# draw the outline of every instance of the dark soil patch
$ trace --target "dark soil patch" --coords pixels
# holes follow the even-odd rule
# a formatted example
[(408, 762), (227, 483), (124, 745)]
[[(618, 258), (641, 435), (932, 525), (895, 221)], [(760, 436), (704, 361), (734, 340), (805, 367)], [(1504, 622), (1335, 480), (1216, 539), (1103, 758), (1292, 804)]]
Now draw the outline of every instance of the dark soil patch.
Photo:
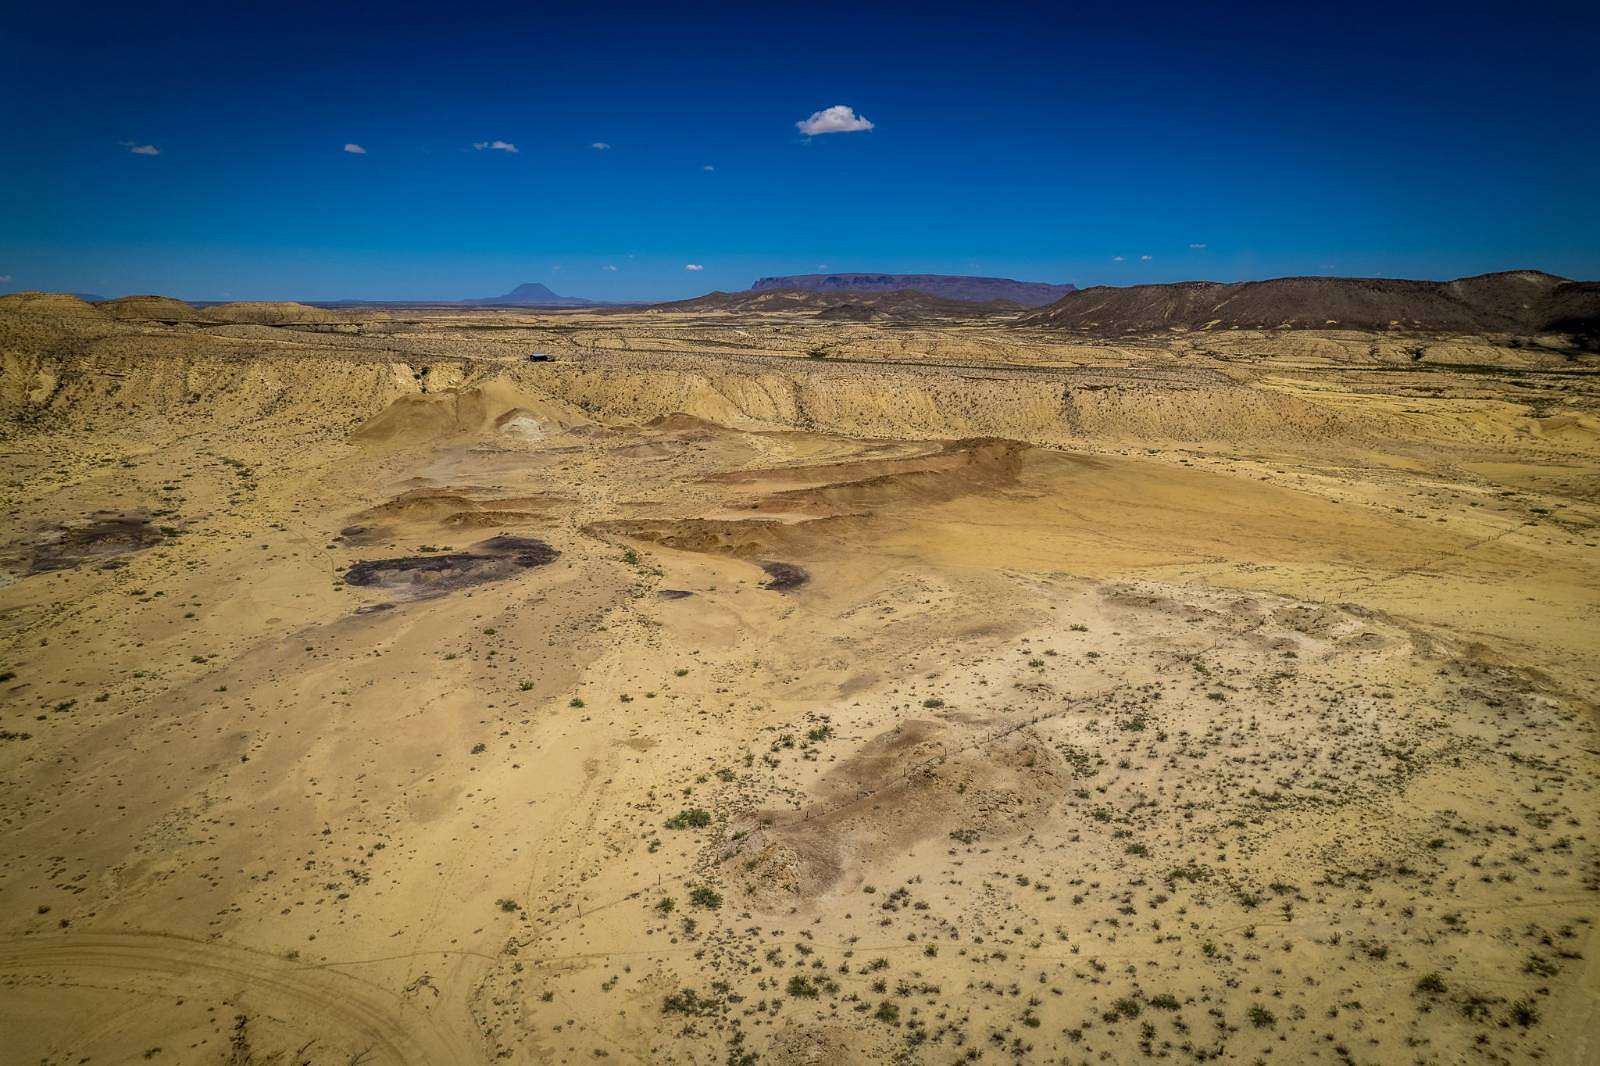
[(345, 574), (345, 582), (356, 587), (394, 589), (416, 598), (440, 595), (460, 589), (505, 579), (522, 570), (546, 565), (559, 556), (559, 552), (544, 542), (533, 538), (510, 536), (498, 536), (474, 545), (472, 551), (429, 554), (389, 559), (359, 562)]
[(109, 560), (151, 547), (164, 541), (167, 535), (161, 530), (153, 527), (149, 517), (123, 514), (99, 517), (83, 525), (64, 528), (35, 548), (30, 572), (37, 573), (73, 568), (87, 561)]
[(783, 592), (795, 589), (809, 582), (810, 576), (808, 572), (797, 565), (775, 561), (761, 561), (757, 564), (768, 574), (769, 579), (762, 587), (766, 589)]
[(670, 600), (677, 600), (689, 597), (695, 595), (691, 592), (686, 590), (672, 589), (662, 589), (657, 592), (657, 597), (661, 599)]

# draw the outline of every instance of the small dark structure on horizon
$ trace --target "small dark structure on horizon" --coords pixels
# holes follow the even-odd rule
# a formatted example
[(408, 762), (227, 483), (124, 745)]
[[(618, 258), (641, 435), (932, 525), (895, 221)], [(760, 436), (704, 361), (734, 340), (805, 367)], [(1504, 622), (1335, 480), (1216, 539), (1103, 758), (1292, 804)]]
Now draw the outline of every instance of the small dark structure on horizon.
[(552, 362), (554, 357), (547, 353), (539, 352), (535, 352), (527, 354), (526, 361), (531, 362)]

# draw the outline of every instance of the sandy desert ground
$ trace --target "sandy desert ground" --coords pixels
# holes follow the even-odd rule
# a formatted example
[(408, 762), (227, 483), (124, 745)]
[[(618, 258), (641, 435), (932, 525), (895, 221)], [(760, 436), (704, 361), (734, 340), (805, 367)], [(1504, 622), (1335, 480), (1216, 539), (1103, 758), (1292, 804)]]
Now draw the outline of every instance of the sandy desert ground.
[(881, 1062), (1592, 1063), (1600, 1061), (1600, 376), (1600, 364), (1548, 346), (1337, 331), (1184, 333), (1108, 342), (981, 321), (857, 324), (802, 315), (248, 310), (170, 322), (25, 295), (0, 299), (0, 486), (0, 1059), (7, 1063), (810, 1063)]

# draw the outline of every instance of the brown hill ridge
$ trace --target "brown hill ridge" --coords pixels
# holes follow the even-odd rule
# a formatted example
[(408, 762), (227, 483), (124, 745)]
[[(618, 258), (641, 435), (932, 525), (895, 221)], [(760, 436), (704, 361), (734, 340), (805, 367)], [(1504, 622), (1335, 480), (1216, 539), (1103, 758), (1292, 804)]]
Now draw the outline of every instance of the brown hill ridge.
[(1003, 300), (975, 301), (948, 299), (913, 289), (882, 292), (817, 291), (800, 289), (767, 289), (762, 291), (714, 292), (697, 298), (656, 305), (654, 309), (672, 311), (783, 312), (813, 312), (820, 318), (841, 321), (885, 321), (959, 317), (966, 318), (1022, 311), (1023, 305)]
[(1201, 281), (1120, 288), (1101, 286), (1080, 290), (1019, 321), (1023, 325), (1116, 334), (1175, 329), (1395, 329), (1471, 333), (1594, 333), (1600, 330), (1600, 283), (1573, 281), (1537, 271), (1514, 271), (1468, 277), (1445, 282), (1372, 278), (1292, 277), (1230, 284)]
[(237, 301), (228, 303), (208, 306), (204, 309), (206, 317), (213, 321), (243, 324), (274, 325), (332, 323), (340, 320), (340, 316), (332, 311), (295, 302), (285, 301)]
[(288, 325), (314, 323), (331, 323), (339, 321), (339, 316), (331, 311), (294, 302), (241, 301), (197, 306), (174, 298), (151, 295), (139, 295), (104, 301), (94, 305), (103, 313), (120, 321), (140, 321), (164, 323)]
[(190, 304), (173, 298), (154, 295), (134, 295), (106, 301), (96, 305), (102, 311), (111, 317), (123, 321), (146, 321), (168, 323), (205, 321), (207, 316)]
[(1044, 306), (1075, 290), (1073, 285), (1018, 281), (1006, 278), (925, 274), (833, 273), (767, 277), (759, 279), (751, 287), (751, 292), (796, 289), (810, 291), (862, 294), (912, 290), (945, 299), (975, 302), (1004, 301), (1031, 307)]

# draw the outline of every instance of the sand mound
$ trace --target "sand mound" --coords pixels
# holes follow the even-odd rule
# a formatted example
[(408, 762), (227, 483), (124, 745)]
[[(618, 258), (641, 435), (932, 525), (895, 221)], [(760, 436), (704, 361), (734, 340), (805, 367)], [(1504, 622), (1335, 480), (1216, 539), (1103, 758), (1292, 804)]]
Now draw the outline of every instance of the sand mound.
[(104, 312), (76, 296), (67, 294), (32, 291), (27, 291), (0, 296), (0, 314), (30, 314), (75, 317), (102, 317)]
[(864, 519), (856, 516), (838, 516), (791, 523), (766, 519), (738, 520), (699, 519), (623, 520), (594, 523), (586, 528), (599, 535), (612, 534), (657, 544), (676, 550), (722, 555), (753, 560), (813, 550), (821, 543), (849, 536), (863, 527)]
[(270, 325), (334, 323), (340, 321), (340, 316), (331, 311), (294, 302), (270, 302), (238, 301), (205, 308), (205, 316), (209, 319), (228, 323)]
[(71, 375), (58, 353), (85, 348), (100, 338), (127, 328), (116, 325), (95, 307), (74, 296), (54, 293), (24, 292), (0, 297), (0, 414), (8, 418), (54, 403), (61, 395)]
[(741, 885), (757, 907), (780, 908), (858, 883), (880, 858), (927, 839), (993, 840), (1020, 832), (1052, 807), (1070, 776), (1059, 753), (1030, 733), (911, 719), (869, 740), (862, 748), (824, 776), (807, 804), (799, 810), (763, 811), (733, 827), (737, 842), (723, 862), (730, 881)]
[(373, 445), (408, 446), (448, 438), (500, 431), (503, 437), (538, 439), (581, 423), (582, 419), (561, 405), (527, 395), (503, 383), (491, 382), (481, 386), (402, 396), (352, 434), (352, 441)]
[(519, 408), (507, 412), (495, 419), (494, 428), (503, 435), (532, 442), (542, 441), (548, 435), (553, 427), (533, 413)]
[(458, 512), (477, 510), (477, 502), (466, 496), (449, 492), (419, 489), (407, 492), (392, 500), (363, 512), (355, 517), (360, 520), (438, 521)]
[(459, 491), (420, 488), (411, 490), (383, 503), (352, 516), (353, 524), (342, 531), (341, 536), (346, 542), (366, 544), (379, 543), (394, 536), (398, 527), (436, 525), (463, 530), (501, 529), (519, 526), (547, 514), (561, 499), (554, 497), (524, 496), (500, 498), (476, 498)]
[[(971, 439), (952, 442), (924, 455), (901, 459), (861, 461), (786, 468), (770, 472), (772, 481), (817, 482), (807, 487), (771, 493), (752, 505), (752, 509), (771, 512), (860, 512), (897, 504), (928, 504), (942, 502), (975, 493), (989, 492), (1015, 484), (1023, 462), (1032, 447), (1016, 441), (994, 439)], [(743, 471), (718, 477), (736, 482), (762, 472)]]
[(208, 321), (207, 314), (186, 303), (172, 298), (151, 295), (133, 296), (107, 301), (96, 306), (110, 317), (122, 321), (143, 321), (167, 323), (191, 323)]
[(645, 423), (647, 428), (678, 433), (693, 433), (710, 434), (723, 431), (724, 427), (703, 418), (681, 412), (676, 412), (651, 419)]
[(1537, 431), (1543, 438), (1560, 442), (1564, 444), (1584, 447), (1591, 446), (1600, 441), (1600, 418), (1589, 415), (1574, 413), (1565, 413), (1536, 420)]

